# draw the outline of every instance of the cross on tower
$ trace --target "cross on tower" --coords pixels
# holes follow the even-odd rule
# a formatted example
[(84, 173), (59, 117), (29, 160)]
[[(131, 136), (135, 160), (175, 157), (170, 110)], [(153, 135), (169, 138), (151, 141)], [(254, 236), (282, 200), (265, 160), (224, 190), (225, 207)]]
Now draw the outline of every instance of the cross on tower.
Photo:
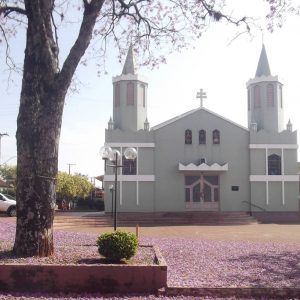
[(199, 98), (200, 100), (200, 106), (202, 109), (203, 105), (203, 99), (206, 99), (207, 97), (206, 92), (204, 92), (202, 88), (201, 88), (199, 92), (197, 92), (196, 98)]

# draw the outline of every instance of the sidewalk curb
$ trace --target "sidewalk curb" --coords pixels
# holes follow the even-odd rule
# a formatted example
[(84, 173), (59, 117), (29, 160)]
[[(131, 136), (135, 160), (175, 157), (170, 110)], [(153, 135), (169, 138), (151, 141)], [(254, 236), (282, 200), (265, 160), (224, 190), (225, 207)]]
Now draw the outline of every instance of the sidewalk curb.
[(209, 288), (204, 288), (174, 287), (170, 286), (165, 289), (159, 291), (159, 295), (166, 296), (199, 296), (206, 297), (204, 296), (223, 297), (229, 297), (233, 296), (238, 297), (250, 297), (259, 298), (266, 297), (269, 299), (296, 299), (298, 296), (300, 300), (300, 287), (292, 288), (284, 288), (262, 287), (231, 287)]

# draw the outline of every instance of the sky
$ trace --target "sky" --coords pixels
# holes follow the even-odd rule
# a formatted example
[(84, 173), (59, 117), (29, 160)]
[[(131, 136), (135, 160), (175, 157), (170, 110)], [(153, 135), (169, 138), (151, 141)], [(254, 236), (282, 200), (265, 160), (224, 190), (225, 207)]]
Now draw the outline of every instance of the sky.
[[(285, 118), (285, 124), (290, 119), (293, 124), (293, 129), (300, 129), (300, 120), (299, 116), (300, 106), (299, 74), (300, 66), (300, 17), (290, 15), (282, 28), (276, 29), (273, 33), (253, 27), (250, 34), (243, 34), (236, 38), (237, 28), (231, 25), (222, 24), (212, 24), (204, 35), (194, 44), (192, 49), (184, 50), (180, 53), (174, 53), (166, 57), (167, 63), (159, 66), (153, 70), (142, 67), (137, 71), (148, 79), (148, 118), (151, 127), (190, 110), (199, 107), (199, 100), (195, 96), (201, 87), (207, 93), (207, 97), (203, 106), (247, 128), (247, 105), (246, 82), (254, 77), (263, 41), (265, 45), (272, 75), (278, 75), (280, 80), (284, 84), (283, 91)], [(64, 111), (59, 153), (59, 170), (68, 172), (71, 163), (71, 173), (82, 173), (91, 177), (103, 174), (103, 163), (98, 152), (104, 143), (105, 130), (108, 120), (112, 116), (113, 100), (112, 77), (121, 74), (123, 64), (118, 63), (115, 51), (108, 51), (106, 64), (107, 74), (98, 77), (96, 66), (90, 63), (86, 67), (82, 66), (78, 67), (77, 77), (81, 82), (78, 93), (68, 93)], [(1, 63), (0, 86), (1, 90), (0, 105), (0, 133), (9, 133), (2, 140), (0, 163), (16, 164), (16, 142), (15, 135), (21, 85), (21, 76), (17, 75), (13, 77), (14, 83), (7, 84), (7, 74), (3, 58), (3, 50), (1, 50)], [(239, 0), (228, 0), (228, 9), (232, 14), (253, 16), (260, 27), (265, 28), (266, 5), (260, 0), (243, 1)], [(16, 55), (22, 55), (24, 46), (24, 39), (19, 38), (14, 45)], [(71, 34), (65, 37), (67, 42)]]

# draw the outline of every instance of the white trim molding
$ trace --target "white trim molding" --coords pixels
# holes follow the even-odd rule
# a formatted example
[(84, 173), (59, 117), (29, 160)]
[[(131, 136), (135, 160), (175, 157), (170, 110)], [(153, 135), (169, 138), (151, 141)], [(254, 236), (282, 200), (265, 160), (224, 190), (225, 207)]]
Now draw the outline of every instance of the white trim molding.
[(140, 81), (147, 84), (147, 80), (148, 81), (146, 77), (140, 74), (121, 74), (121, 75), (113, 77), (112, 80), (113, 83), (121, 81)]
[(155, 148), (155, 143), (122, 143), (112, 142), (110, 143), (105, 143), (105, 146), (114, 147), (127, 147), (144, 148)]
[(179, 162), (178, 169), (180, 171), (228, 171), (228, 163), (224, 164), (225, 165), (220, 165), (216, 163), (212, 164), (213, 165), (208, 165), (205, 163), (199, 164), (201, 165), (196, 165), (192, 163), (191, 163), (187, 165), (186, 166), (180, 163)]
[(250, 182), (280, 182), (284, 181), (291, 182), (299, 182), (299, 176), (297, 175), (250, 175), (250, 179), (249, 177)]
[[(123, 182), (127, 182), (125, 181), (132, 182), (154, 182), (155, 180), (155, 175), (118, 175), (118, 181)], [(115, 180), (115, 175), (105, 175), (104, 178), (104, 182), (110, 182)]]
[(246, 82), (247, 89), (250, 85), (263, 82), (277, 82), (277, 80), (280, 84), (281, 82), (279, 81), (281, 81), (279, 77), (276, 75), (277, 76), (267, 75), (269, 76), (261, 75), (263, 76), (252, 78), (254, 79), (249, 79), (247, 83)]
[(298, 145), (294, 144), (250, 144), (249, 147), (251, 149), (298, 149)]

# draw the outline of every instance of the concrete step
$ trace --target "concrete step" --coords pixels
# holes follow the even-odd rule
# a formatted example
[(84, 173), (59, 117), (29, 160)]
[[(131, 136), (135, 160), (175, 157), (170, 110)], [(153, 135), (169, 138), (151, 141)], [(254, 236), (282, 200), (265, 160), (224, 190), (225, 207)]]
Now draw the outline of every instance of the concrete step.
[[(118, 226), (125, 227), (132, 227), (137, 225), (146, 227), (157, 226), (173, 226), (196, 225), (210, 226), (217, 225), (245, 225), (258, 223), (255, 219), (244, 212), (201, 212), (193, 212), (173, 213), (118, 213), (117, 218)], [(73, 218), (70, 214), (65, 216), (61, 215), (55, 217), (54, 224), (56, 228), (60, 228), (85, 227), (102, 227), (112, 226), (113, 222), (113, 218), (111, 214), (99, 215), (91, 215), (87, 214), (80, 217), (76, 214)]]

